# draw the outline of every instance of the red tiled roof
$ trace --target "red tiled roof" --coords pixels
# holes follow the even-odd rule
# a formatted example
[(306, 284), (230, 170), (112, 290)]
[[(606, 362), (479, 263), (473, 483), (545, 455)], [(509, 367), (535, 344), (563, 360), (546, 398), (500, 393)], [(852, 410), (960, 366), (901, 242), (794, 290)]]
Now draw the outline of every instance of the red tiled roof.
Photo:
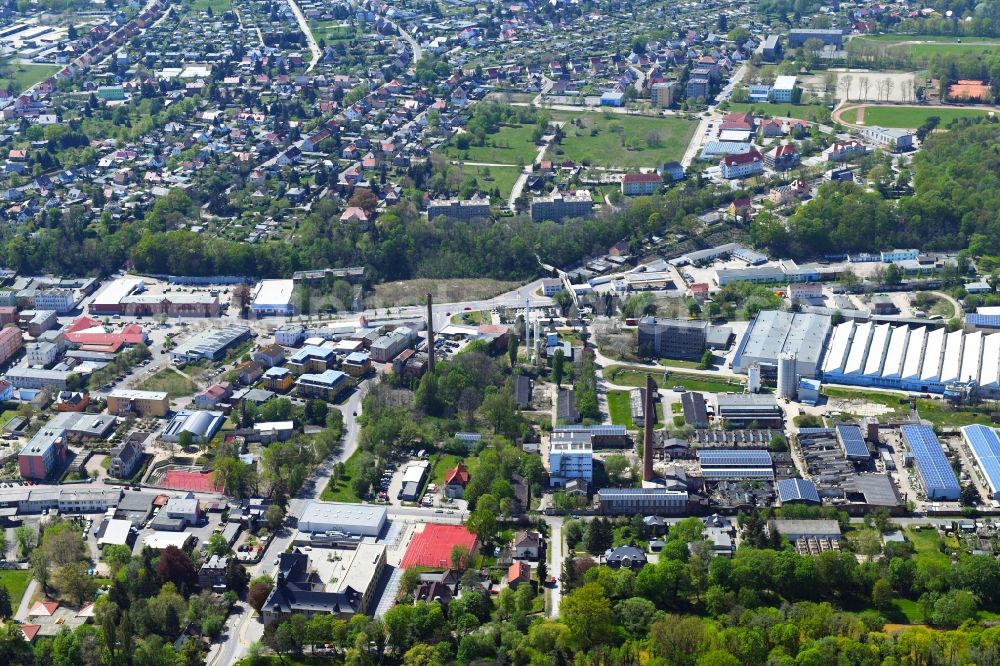
[(466, 468), (460, 463), (453, 469), (448, 471), (445, 478), (445, 484), (450, 485), (457, 484), (465, 487), (469, 480), (469, 474)]
[(761, 160), (761, 155), (755, 149), (745, 154), (731, 155), (724, 157), (723, 161), (726, 166), (734, 166), (756, 162)]
[(123, 345), (134, 345), (144, 341), (143, 327), (137, 324), (128, 324), (116, 332), (105, 332), (100, 321), (86, 316), (81, 316), (72, 323), (65, 332), (64, 336), (67, 341), (80, 345), (96, 345), (104, 347), (114, 347)]
[(516, 561), (508, 568), (508, 583), (513, 582), (526, 582), (530, 581), (531, 575), (531, 571), (530, 567), (527, 563), (520, 561)]

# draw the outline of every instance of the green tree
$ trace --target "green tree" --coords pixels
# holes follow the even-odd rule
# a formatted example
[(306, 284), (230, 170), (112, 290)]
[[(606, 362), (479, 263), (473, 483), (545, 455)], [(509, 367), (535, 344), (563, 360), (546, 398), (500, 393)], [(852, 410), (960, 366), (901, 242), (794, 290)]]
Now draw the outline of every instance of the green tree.
[(562, 348), (557, 348), (553, 354), (552, 363), (552, 377), (558, 387), (561, 387), (561, 383), (564, 377), (565, 367), (565, 356)]
[(895, 596), (895, 593), (890, 582), (887, 579), (881, 578), (874, 583), (872, 590), (872, 604), (876, 609), (883, 610), (889, 609)]
[(597, 646), (609, 643), (614, 635), (614, 618), (611, 605), (600, 586), (594, 583), (588, 583), (567, 594), (560, 604), (560, 619), (567, 626), (571, 643), (581, 650), (587, 651)]
[(69, 562), (59, 567), (54, 574), (53, 581), (61, 596), (74, 605), (80, 605), (83, 601), (92, 597), (96, 591), (97, 586), (94, 578), (87, 573), (87, 565), (82, 562)]

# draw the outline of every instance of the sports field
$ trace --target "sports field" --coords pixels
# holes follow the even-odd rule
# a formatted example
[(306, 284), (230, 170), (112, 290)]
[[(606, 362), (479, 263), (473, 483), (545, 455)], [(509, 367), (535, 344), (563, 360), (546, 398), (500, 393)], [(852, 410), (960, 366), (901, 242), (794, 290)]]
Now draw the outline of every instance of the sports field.
[(464, 546), (470, 553), (474, 551), (477, 538), (462, 525), (447, 525), (430, 523), (425, 525), (423, 531), (415, 534), (404, 556), (401, 566), (404, 570), (414, 566), (437, 567), (450, 568), (452, 551), (455, 545)]
[[(983, 116), (989, 113), (990, 109), (986, 108), (940, 108), (921, 106), (868, 106), (864, 108), (863, 124), (867, 126), (875, 125), (892, 128), (917, 128), (923, 125), (929, 117), (936, 116), (940, 118), (940, 125), (945, 126), (953, 120), (960, 118)], [(844, 119), (848, 122), (858, 123), (858, 109), (846, 111)]]

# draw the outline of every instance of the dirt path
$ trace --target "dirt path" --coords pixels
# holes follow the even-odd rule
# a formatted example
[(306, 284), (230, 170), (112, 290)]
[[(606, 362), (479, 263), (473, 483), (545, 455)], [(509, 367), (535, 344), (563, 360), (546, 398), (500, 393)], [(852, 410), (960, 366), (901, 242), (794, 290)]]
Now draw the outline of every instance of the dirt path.
[(864, 106), (858, 107), (856, 118), (856, 124), (860, 125), (864, 125), (864, 119), (866, 107)]

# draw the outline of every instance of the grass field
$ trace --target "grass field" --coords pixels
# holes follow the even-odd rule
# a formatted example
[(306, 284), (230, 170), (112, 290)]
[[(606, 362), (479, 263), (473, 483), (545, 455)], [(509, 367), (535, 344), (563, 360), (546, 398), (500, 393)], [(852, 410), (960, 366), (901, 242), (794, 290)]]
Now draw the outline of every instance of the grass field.
[(162, 391), (167, 392), (170, 398), (175, 398), (190, 395), (197, 390), (197, 385), (187, 378), (171, 368), (164, 368), (141, 383), (140, 389), (150, 391)]
[(345, 461), (345, 474), (334, 484), (332, 480), (322, 492), (321, 497), (322, 501), (331, 501), (353, 503), (359, 503), (362, 501), (353, 490), (351, 483), (352, 477), (356, 472), (359, 459), (360, 449), (358, 449), (352, 456)]
[(328, 44), (338, 41), (344, 41), (352, 39), (355, 35), (354, 26), (337, 21), (309, 21), (308, 25), (313, 34), (314, 38), (318, 41), (323, 40)]
[(699, 362), (669, 359), (658, 359), (657, 364), (667, 367), (671, 367), (693, 369), (701, 369), (701, 365)]
[(899, 612), (906, 620), (908, 624), (923, 624), (924, 620), (922, 606), (918, 601), (900, 598), (893, 602)]
[(430, 279), (419, 279), (376, 284), (374, 296), (368, 299), (367, 306), (382, 308), (425, 304), (425, 294), (431, 293), (435, 303), (445, 303), (466, 301), (485, 300), (514, 289), (521, 285), (521, 282), (502, 281), (485, 278), (479, 279), (452, 279), (445, 281)]
[(462, 462), (470, 474), (475, 470), (478, 461), (478, 457), (472, 457), (464, 458), (451, 454), (442, 454), (436, 461), (430, 474), (431, 482), (440, 486), (444, 484), (446, 474), (459, 463)]
[(917, 410), (920, 417), (928, 420), (937, 425), (952, 427), (958, 427), (975, 424), (990, 425), (991, 421), (988, 412), (980, 411), (957, 411), (949, 409), (939, 401), (927, 399), (917, 399)]
[(492, 316), (490, 312), (486, 311), (476, 311), (464, 312), (455, 313), (450, 319), (451, 323), (472, 326), (487, 325), (492, 323)]
[[(738, 380), (731, 382), (721, 379), (691, 375), (686, 375), (673, 372), (665, 379), (661, 373), (656, 372), (652, 375), (660, 388), (682, 386), (687, 390), (714, 393), (739, 392), (743, 390), (743, 383)], [(649, 371), (639, 368), (631, 368), (627, 366), (610, 366), (604, 370), (604, 377), (610, 382), (618, 385), (640, 387), (645, 386), (645, 378)]]
[(634, 427), (634, 422), (632, 418), (630, 400), (630, 394), (626, 391), (617, 390), (615, 391), (609, 391), (607, 395), (609, 411), (612, 424), (617, 425), (623, 425), (627, 427)]
[(918, 564), (922, 561), (933, 562), (946, 565), (950, 564), (950, 559), (948, 555), (938, 549), (938, 535), (935, 529), (926, 529), (916, 530), (911, 528), (905, 531), (906, 538), (910, 540), (914, 547), (915, 551), (914, 557)]
[(231, 0), (193, 0), (191, 3), (191, 9), (195, 12), (201, 12), (210, 8), (214, 15), (219, 15), (231, 9), (232, 5)]
[(553, 160), (569, 160), (597, 166), (628, 168), (646, 167), (651, 168), (682, 157), (697, 126), (696, 122), (676, 117), (662, 118), (653, 118), (595, 113), (553, 113), (554, 119), (566, 121), (564, 128), (565, 136), (560, 146), (548, 152)]
[(453, 143), (446, 147), (444, 152), (449, 158), (454, 159), (475, 162), (513, 165), (524, 164), (531, 164), (537, 154), (538, 148), (531, 139), (535, 129), (534, 125), (505, 125), (495, 134), (488, 135), (484, 146), (476, 146), (470, 145), (466, 150), (461, 150)]
[(45, 79), (58, 71), (60, 67), (56, 65), (38, 64), (17, 64), (0, 79), (0, 88), (6, 89), (8, 86), (13, 85), (14, 89), (19, 92), (23, 91), (29, 87)]
[(902, 35), (877, 35), (858, 38), (863, 42), (875, 42), (895, 48), (905, 49), (910, 56), (919, 61), (926, 61), (936, 55), (959, 56), (986, 53), (1000, 49), (1000, 40), (993, 38), (967, 37), (963, 39), (962, 43), (957, 42), (955, 37), (948, 36)]
[(7, 589), (10, 597), (11, 607), (16, 611), (31, 579), (31, 570), (4, 569), (0, 571), (0, 584), (4, 585)]
[[(915, 106), (870, 106), (865, 109), (864, 116), (864, 124), (868, 126), (875, 125), (892, 128), (917, 128), (924, 124), (929, 117), (936, 116), (940, 118), (940, 125), (945, 126), (955, 119), (959, 118), (983, 116), (988, 113), (989, 109), (938, 108)], [(852, 110), (845, 113), (845, 119), (849, 122), (857, 122), (857, 110)]]
[(828, 110), (824, 106), (811, 104), (803, 105), (772, 103), (737, 103), (729, 102), (727, 112), (740, 113), (750, 110), (756, 115), (775, 117), (788, 117), (811, 121), (818, 116), (825, 120), (828, 116)]
[(504, 199), (508, 198), (520, 173), (518, 167), (464, 167), (466, 171), (473, 170), (479, 186), (482, 191), (491, 190), (495, 187), (499, 189), (501, 195)]

